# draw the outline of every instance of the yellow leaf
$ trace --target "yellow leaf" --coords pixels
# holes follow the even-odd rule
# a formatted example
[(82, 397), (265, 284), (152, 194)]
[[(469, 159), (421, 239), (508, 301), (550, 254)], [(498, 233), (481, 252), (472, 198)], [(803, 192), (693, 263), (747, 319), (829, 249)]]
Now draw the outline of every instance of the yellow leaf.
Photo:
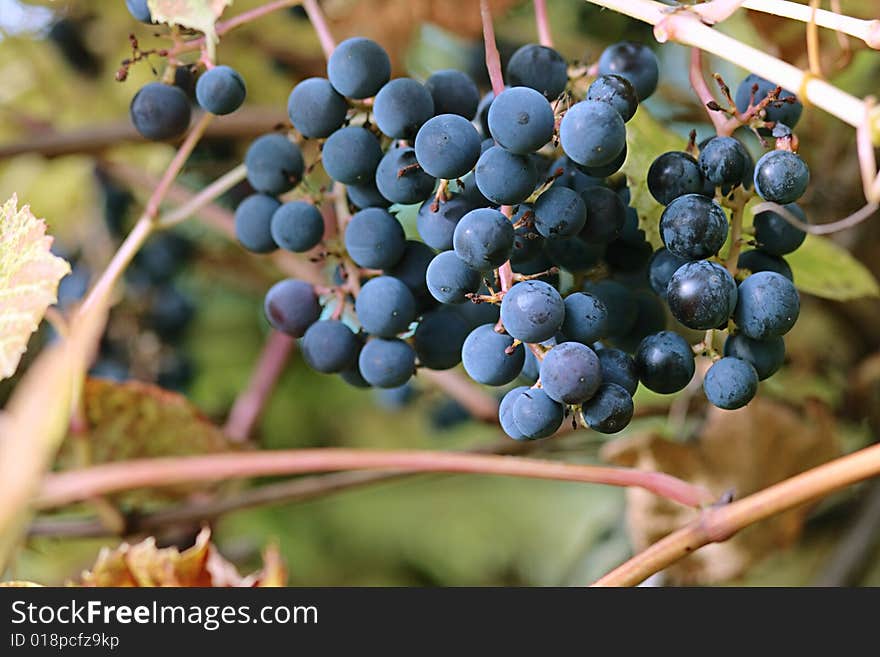
[(35, 218), (27, 205), (17, 210), (17, 199), (14, 194), (0, 209), (0, 379), (11, 376), (15, 371), (31, 334), (36, 330), (48, 307), (57, 300), (58, 283), (71, 269), (67, 262), (51, 253), (52, 238), (46, 235), (45, 221)]
[(214, 60), (214, 48), (218, 39), (215, 29), (215, 23), (226, 7), (232, 4), (232, 0), (148, 0), (148, 5), (154, 22), (166, 23), (170, 25), (177, 25), (201, 31), (205, 34), (209, 58)]

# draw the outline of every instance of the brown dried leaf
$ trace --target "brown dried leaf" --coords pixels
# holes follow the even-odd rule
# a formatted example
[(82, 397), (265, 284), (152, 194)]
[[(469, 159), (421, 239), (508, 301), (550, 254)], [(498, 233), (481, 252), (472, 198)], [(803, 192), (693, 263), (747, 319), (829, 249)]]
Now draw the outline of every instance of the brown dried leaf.
[(0, 380), (14, 374), (31, 334), (37, 329), (48, 307), (56, 301), (59, 281), (70, 271), (70, 266), (65, 260), (51, 253), (52, 237), (46, 235), (46, 226), (44, 221), (33, 216), (28, 205), (17, 209), (17, 197), (14, 195), (0, 207)]
[(176, 586), (181, 587), (252, 587), (285, 586), (287, 573), (276, 548), (272, 545), (264, 552), (264, 569), (247, 576), (242, 576), (234, 566), (224, 558), (210, 540), (211, 530), (205, 527), (197, 537), (193, 546), (181, 552), (176, 547), (158, 548), (153, 536), (135, 545), (124, 543), (112, 550), (106, 548), (102, 549), (92, 569), (83, 573), (79, 581), (69, 583), (74, 586), (107, 587), (111, 586), (142, 587)]
[[(655, 434), (641, 434), (609, 443), (603, 451), (603, 458), (615, 464), (665, 472), (694, 483), (703, 485), (719, 494), (732, 490), (740, 498), (834, 458), (839, 453), (833, 417), (825, 405), (813, 401), (798, 410), (765, 398), (758, 398), (739, 411), (727, 411), (711, 408), (698, 438), (690, 444), (676, 443)], [(772, 551), (790, 545), (799, 535), (809, 508), (799, 507), (747, 528), (725, 543), (710, 544), (665, 571), (672, 582), (683, 584), (721, 582), (740, 576), (753, 564)], [(637, 489), (628, 489), (627, 519), (634, 549), (640, 551), (695, 518), (695, 512)]]

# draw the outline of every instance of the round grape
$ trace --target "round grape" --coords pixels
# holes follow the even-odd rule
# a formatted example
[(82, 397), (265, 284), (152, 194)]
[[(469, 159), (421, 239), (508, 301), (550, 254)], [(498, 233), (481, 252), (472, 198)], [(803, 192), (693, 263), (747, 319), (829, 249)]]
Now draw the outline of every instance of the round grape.
[[(659, 156), (652, 162), (647, 174), (647, 183), (649, 191), (654, 198), (663, 205), (667, 205), (677, 198), (689, 194), (700, 194), (706, 192), (706, 182), (703, 177), (698, 162), (690, 154), (678, 151), (670, 151)], [(708, 196), (714, 195), (710, 190)]]
[(555, 99), (564, 91), (568, 81), (568, 65), (562, 56), (554, 49), (536, 44), (527, 44), (515, 51), (508, 62), (506, 72), (506, 78), (511, 87), (526, 87), (536, 90), (551, 100)]
[(390, 338), (407, 331), (411, 322), (415, 319), (416, 313), (415, 301), (413, 295), (404, 283), (391, 276), (379, 276), (368, 281), (363, 285), (355, 303), (355, 308), (360, 324), (368, 333), (381, 337)]
[(626, 207), (618, 195), (613, 191), (605, 187), (596, 186), (585, 189), (581, 195), (586, 205), (586, 221), (583, 228), (579, 234), (580, 238), (589, 243), (598, 244), (610, 242), (619, 235), (626, 221)]
[(538, 233), (546, 238), (570, 237), (580, 232), (584, 227), (587, 217), (587, 207), (582, 197), (577, 193), (565, 187), (551, 187), (539, 196), (534, 206), (534, 226)]
[(689, 261), (672, 253), (665, 248), (661, 248), (654, 253), (648, 265), (648, 273), (649, 283), (653, 291), (662, 299), (666, 298), (668, 285), (674, 273), (683, 265)]
[(295, 86), (289, 96), (287, 108), (289, 117), (295, 129), (308, 138), (324, 138), (341, 128), (348, 111), (348, 105), (344, 97), (337, 92), (326, 78), (313, 77), (303, 80)]
[(421, 203), (432, 194), (436, 182), (435, 178), (424, 172), (417, 161), (414, 149), (410, 147), (401, 147), (397, 146), (389, 149), (382, 158), (376, 170), (375, 178), (376, 186), (383, 196), (394, 203), (407, 204)]
[(732, 314), (737, 302), (737, 289), (736, 282), (728, 271), (717, 263), (702, 260), (685, 263), (673, 275), (668, 285), (666, 300), (673, 316), (684, 325), (692, 329), (705, 330), (722, 326)]
[(351, 258), (358, 266), (373, 269), (386, 269), (394, 266), (404, 254), (406, 243), (404, 230), (397, 219), (386, 210), (379, 208), (367, 208), (354, 214), (346, 227), (344, 236), (345, 248)]
[(458, 195), (445, 201), (426, 200), (420, 207), (417, 216), (417, 229), (422, 240), (432, 248), (441, 251), (451, 250), (453, 246), (453, 236), (455, 228), (462, 217), (473, 208), (472, 203)]
[(293, 188), (302, 178), (305, 167), (301, 152), (298, 146), (290, 141), (285, 135), (273, 133), (259, 137), (251, 144), (246, 153), (245, 160), (248, 181), (255, 190), (269, 194), (282, 194)]
[(383, 86), (374, 99), (373, 114), (377, 125), (384, 135), (397, 139), (412, 139), (424, 123), (434, 115), (434, 106), (432, 96), (424, 85), (410, 78), (399, 78), (390, 81)]
[(406, 240), (404, 254), (394, 266), (386, 272), (404, 283), (416, 297), (424, 295), (428, 290), (426, 283), (426, 275), (427, 269), (435, 254), (433, 250), (423, 243), (415, 240)]
[(577, 103), (570, 107), (562, 119), (559, 130), (560, 143), (566, 155), (578, 164), (594, 167), (605, 165), (612, 161), (620, 154), (626, 143), (626, 131), (623, 119), (614, 107), (604, 102), (588, 100)]
[[(497, 386), (504, 385), (514, 380), (522, 369), (524, 362), (524, 348), (521, 344), (513, 348), (513, 338), (509, 335), (497, 333), (493, 324), (484, 324), (471, 331), (462, 346), (462, 363), (467, 373), (473, 380), (486, 385)], [(506, 353), (509, 348), (512, 353)]]
[(142, 87), (132, 99), (130, 107), (130, 118), (135, 128), (144, 138), (155, 141), (174, 139), (185, 133), (189, 126), (191, 115), (191, 104), (185, 93), (178, 87), (158, 82), (151, 82)]
[(415, 351), (405, 342), (396, 338), (387, 339), (383, 338), (373, 338), (366, 343), (360, 353), (358, 360), (358, 367), (364, 380), (373, 386), (380, 388), (394, 388), (404, 385), (412, 376), (415, 370)]
[(638, 107), (639, 99), (634, 87), (627, 79), (619, 75), (607, 74), (598, 77), (590, 86), (587, 92), (587, 100), (604, 102), (610, 104), (620, 115), (624, 122), (629, 121), (634, 115)]
[(540, 365), (540, 379), (544, 390), (548, 396), (558, 402), (566, 404), (579, 404), (592, 397), (596, 392), (602, 382), (599, 358), (591, 348), (578, 342), (564, 342), (553, 347), (545, 356)]
[(361, 126), (347, 126), (333, 132), (323, 145), (321, 155), (323, 165), (328, 175), (335, 180), (347, 185), (363, 185), (373, 179), (378, 165), (383, 156), (379, 141), (373, 133)]
[[(777, 101), (770, 103), (764, 110), (767, 122), (782, 123), (790, 128), (794, 128), (798, 122), (804, 106), (797, 100), (795, 95), (786, 90), (781, 90)], [(735, 103), (738, 111), (742, 113), (747, 110), (752, 99), (756, 105), (766, 98), (768, 94), (776, 89), (777, 85), (755, 74), (750, 74), (738, 85), (735, 96)], [(759, 128), (760, 133), (769, 136), (771, 132), (768, 128)], [(796, 102), (786, 102), (786, 99), (791, 99)]]
[(590, 428), (600, 433), (607, 434), (617, 433), (625, 428), (630, 422), (633, 416), (634, 410), (633, 400), (631, 394), (621, 386), (613, 382), (603, 384), (591, 399), (582, 405), (582, 414), (585, 421)]
[(567, 296), (564, 300), (565, 311), (561, 331), (565, 337), (569, 340), (589, 345), (605, 337), (608, 314), (608, 310), (604, 303), (597, 297), (591, 294), (576, 292)]
[(758, 376), (753, 366), (748, 362), (739, 358), (727, 356), (713, 363), (706, 373), (703, 384), (704, 391), (709, 402), (721, 409), (730, 410), (738, 409), (749, 403), (754, 397), (757, 391), (758, 383)]
[(281, 204), (273, 197), (265, 194), (254, 194), (245, 198), (236, 209), (234, 219), (236, 237), (245, 249), (255, 253), (269, 253), (278, 248), (271, 231), (272, 217)]
[(690, 260), (704, 259), (717, 253), (726, 240), (728, 229), (728, 221), (723, 209), (713, 200), (698, 194), (689, 194), (673, 199), (661, 215), (660, 227), (661, 237), (667, 249), (677, 256)]
[(264, 307), (266, 317), (273, 328), (296, 338), (302, 337), (306, 330), (319, 318), (321, 311), (316, 294), (312, 285), (303, 281), (292, 279), (286, 279), (277, 283), (270, 288), (265, 296)]
[(782, 337), (774, 337), (763, 340), (754, 340), (742, 334), (734, 334), (727, 338), (724, 345), (724, 355), (739, 358), (748, 362), (755, 368), (760, 381), (768, 378), (778, 371), (784, 362), (785, 356), (785, 345)]
[(783, 276), (773, 272), (765, 271), (752, 274), (740, 284), (738, 300), (734, 315), (734, 319), (739, 329), (744, 335), (753, 339), (761, 340), (784, 335), (793, 327), (798, 317), (800, 306), (798, 293), (792, 282)]
[(701, 148), (698, 161), (703, 177), (716, 186), (725, 186), (734, 187), (743, 183), (750, 167), (751, 158), (743, 145), (735, 137), (719, 136), (709, 139)]
[(513, 153), (524, 155), (537, 151), (552, 138), (554, 129), (554, 113), (547, 99), (538, 92), (528, 87), (513, 87), (507, 89), (495, 98), (488, 112), (488, 124), (491, 135), (500, 146)]
[(691, 347), (683, 337), (671, 331), (661, 331), (643, 339), (635, 355), (635, 362), (640, 381), (649, 389), (657, 393), (668, 394), (680, 391), (689, 383), (695, 372), (694, 356)]
[(356, 362), (360, 348), (360, 343), (352, 331), (343, 322), (336, 320), (322, 320), (314, 323), (307, 329), (303, 337), (300, 347), (303, 358), (308, 365), (316, 371), (329, 374), (342, 372)]
[(791, 151), (775, 150), (764, 154), (755, 165), (754, 177), (755, 191), (765, 200), (783, 204), (791, 203), (799, 199), (807, 189), (810, 177), (809, 169), (800, 157)]
[[(795, 251), (806, 239), (806, 233), (801, 229), (791, 224), (778, 214), (772, 211), (764, 211), (755, 215), (754, 221), (755, 238), (762, 252), (777, 256), (781, 256)], [(802, 209), (795, 203), (790, 203), (782, 206), (802, 222), (807, 222), (806, 216)]]
[(512, 415), (513, 421), (526, 440), (533, 440), (547, 437), (555, 433), (561, 425), (564, 417), (564, 407), (550, 398), (545, 391), (539, 388), (531, 388), (522, 392), (515, 400), (513, 404)]
[(501, 205), (515, 205), (524, 201), (532, 194), (538, 182), (537, 173), (533, 161), (528, 157), (512, 153), (499, 146), (493, 146), (481, 154), (475, 167), (475, 181), (481, 193), (492, 202)]
[(480, 98), (479, 91), (476, 84), (470, 76), (460, 71), (452, 69), (448, 69), (435, 72), (426, 80), (425, 85), (433, 98), (435, 114), (439, 115), (446, 114), (453, 114), (461, 116), (469, 121), (473, 119), (476, 114)]
[(459, 258), (472, 268), (481, 271), (487, 271), (503, 264), (509, 257), (513, 245), (514, 231), (511, 223), (506, 216), (497, 210), (489, 208), (479, 208), (466, 213), (457, 224), (453, 236), (454, 249)]
[(233, 68), (223, 65), (218, 65), (208, 70), (199, 77), (196, 84), (196, 97), (199, 104), (204, 110), (216, 115), (224, 115), (232, 113), (242, 105), (246, 96), (246, 86), (240, 74)]
[(147, 0), (126, 0), (126, 5), (130, 14), (137, 20), (144, 23), (151, 23), (152, 21), (151, 13), (148, 5)]
[(324, 230), (324, 222), (320, 212), (313, 204), (302, 201), (293, 201), (284, 204), (277, 208), (272, 216), (270, 225), (272, 238), (279, 247), (295, 252), (305, 252), (317, 246), (322, 241)]
[(605, 332), (608, 337), (625, 335), (632, 327), (637, 319), (638, 311), (638, 306), (632, 291), (628, 287), (617, 281), (609, 279), (605, 279), (595, 283), (591, 283), (584, 286), (584, 291), (597, 297), (605, 306), (607, 310), (607, 317)]
[(463, 177), (474, 167), (480, 155), (480, 139), (476, 128), (467, 120), (456, 114), (441, 114), (430, 119), (421, 128), (415, 138), (415, 156), (424, 171), (432, 176), (445, 179), (454, 179)]
[(600, 75), (615, 74), (626, 78), (634, 87), (640, 101), (644, 101), (655, 91), (659, 76), (659, 64), (656, 56), (650, 48), (644, 44), (628, 41), (622, 41), (610, 46), (603, 51), (598, 62), (598, 71)]
[(356, 209), (364, 209), (373, 207), (378, 208), (388, 208), (393, 204), (381, 194), (376, 187), (374, 178), (372, 178), (361, 185), (346, 185), (345, 189), (349, 201)]
[(519, 386), (506, 393), (499, 404), (499, 421), (504, 432), (510, 437), (516, 440), (525, 440), (525, 436), (516, 425), (513, 419), (513, 408), (515, 403), (519, 396), (531, 389), (527, 386)]
[(751, 249), (741, 253), (738, 259), (737, 265), (740, 270), (746, 270), (753, 273), (768, 271), (778, 273), (793, 282), (793, 273), (789, 265), (783, 257), (769, 254), (760, 249)]
[(445, 304), (458, 304), (467, 301), (466, 295), (477, 292), (481, 283), (481, 277), (479, 272), (469, 267), (452, 251), (445, 251), (435, 256), (428, 266), (426, 274), (426, 281), (429, 292), (435, 299)]
[(638, 374), (634, 360), (630, 355), (620, 349), (604, 348), (596, 352), (600, 363), (601, 379), (604, 384), (615, 384), (625, 389), (630, 395), (634, 395), (639, 384)]
[(552, 338), (562, 325), (565, 312), (565, 305), (558, 291), (547, 283), (537, 280), (528, 280), (514, 284), (503, 297), (501, 307), (501, 319), (506, 331), (515, 338), (527, 343), (538, 343)]
[(424, 315), (414, 333), (413, 345), (421, 365), (433, 370), (445, 370), (457, 366), (461, 361), (462, 346), (469, 333), (469, 327), (463, 318), (451, 308), (445, 308), (441, 307)]
[(356, 99), (364, 99), (375, 95), (390, 78), (391, 70), (390, 60), (385, 50), (374, 41), (361, 37), (354, 37), (339, 43), (328, 60), (327, 70), (329, 81), (337, 92), (344, 96)]

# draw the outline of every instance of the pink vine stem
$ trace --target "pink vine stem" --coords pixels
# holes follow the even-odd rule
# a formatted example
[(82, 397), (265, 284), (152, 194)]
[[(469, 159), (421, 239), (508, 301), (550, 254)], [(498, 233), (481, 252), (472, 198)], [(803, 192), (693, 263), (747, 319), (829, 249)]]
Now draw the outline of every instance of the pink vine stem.
[(42, 508), (55, 507), (103, 495), (141, 488), (222, 481), (232, 479), (349, 470), (386, 470), (398, 472), (432, 472), (486, 474), (643, 488), (657, 495), (690, 507), (698, 508), (713, 502), (715, 497), (705, 488), (685, 482), (665, 473), (642, 471), (635, 469), (572, 464), (530, 458), (468, 453), (409, 450), (393, 451), (335, 448), (267, 451), (132, 460), (120, 463), (112, 463), (47, 475), (35, 504)]
[(328, 26), (324, 15), (316, 0), (303, 0), (302, 5), (319, 39), (325, 58), (329, 59), (335, 49), (336, 45)]
[(549, 23), (546, 0), (534, 0), (534, 7), (536, 24), (538, 32), (540, 45), (552, 48), (553, 44)]
[(715, 128), (717, 134), (724, 134), (727, 122), (725, 116), (720, 112), (709, 109), (708, 104), (716, 102), (715, 99), (707, 85), (703, 74), (702, 59), (702, 50), (692, 46), (690, 54), (689, 80), (692, 87), (698, 97), (710, 120)]

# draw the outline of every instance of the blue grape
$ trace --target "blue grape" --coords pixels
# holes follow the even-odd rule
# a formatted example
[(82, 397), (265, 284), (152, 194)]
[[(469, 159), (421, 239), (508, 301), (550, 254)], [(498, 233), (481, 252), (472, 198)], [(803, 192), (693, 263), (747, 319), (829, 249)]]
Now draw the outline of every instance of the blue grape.
[(375, 180), (372, 178), (361, 185), (346, 185), (345, 188), (349, 202), (357, 209), (364, 209), (373, 207), (380, 208), (388, 208), (393, 204), (379, 192), (375, 184)]
[(568, 295), (564, 300), (565, 310), (561, 331), (567, 339), (589, 345), (605, 337), (608, 318), (608, 310), (604, 303), (597, 297), (590, 294), (576, 292)]
[(603, 51), (598, 62), (598, 71), (600, 75), (615, 74), (626, 78), (634, 87), (640, 101), (644, 101), (655, 91), (659, 77), (659, 64), (656, 56), (650, 48), (644, 44), (628, 41), (622, 41), (610, 46)]
[(567, 64), (563, 57), (554, 49), (536, 44), (528, 44), (519, 48), (509, 59), (506, 70), (506, 78), (511, 87), (526, 87), (536, 90), (551, 100), (555, 99), (564, 91), (568, 81)]
[(598, 282), (585, 285), (584, 291), (598, 298), (605, 306), (607, 310), (607, 320), (605, 330), (607, 336), (618, 336), (626, 334), (633, 326), (637, 318), (638, 312), (638, 306), (632, 291), (628, 287), (617, 281), (609, 279), (605, 279)]
[(642, 339), (635, 356), (635, 362), (640, 381), (649, 389), (657, 393), (668, 394), (680, 391), (689, 383), (695, 372), (694, 356), (691, 347), (683, 337), (671, 331), (662, 331)]
[(375, 95), (390, 78), (391, 70), (390, 60), (385, 50), (374, 41), (361, 37), (354, 37), (339, 43), (328, 60), (327, 71), (329, 80), (338, 93), (344, 96), (356, 99), (364, 99)]
[(650, 291), (643, 289), (635, 289), (632, 294), (636, 307), (636, 318), (629, 330), (625, 333), (614, 337), (615, 346), (628, 352), (635, 352), (644, 338), (667, 328), (667, 316), (665, 308), (660, 299)]
[(456, 114), (441, 114), (430, 119), (421, 128), (415, 138), (415, 154), (417, 160), (425, 172), (438, 178), (453, 179), (463, 177), (474, 167), (480, 155), (480, 139), (476, 128), (467, 120)]
[(503, 430), (507, 435), (515, 440), (525, 440), (525, 436), (515, 423), (513, 417), (513, 408), (515, 403), (519, 396), (530, 389), (528, 386), (518, 386), (505, 394), (499, 405), (499, 421)]
[(764, 271), (750, 275), (740, 284), (738, 301), (734, 315), (734, 320), (741, 333), (753, 339), (761, 340), (784, 335), (793, 327), (799, 314), (799, 295), (792, 282), (783, 276), (774, 272)]
[(308, 138), (325, 138), (340, 128), (345, 120), (348, 110), (348, 105), (344, 97), (337, 92), (326, 78), (313, 77), (303, 80), (294, 87), (289, 96), (287, 108), (289, 117), (295, 129)]
[[(524, 362), (524, 348), (521, 344), (513, 348), (513, 338), (509, 335), (497, 333), (494, 324), (485, 324), (474, 328), (465, 340), (462, 349), (462, 362), (466, 372), (473, 380), (486, 385), (497, 386), (504, 385), (514, 380), (522, 369)], [(512, 353), (506, 353), (509, 348)]]
[(368, 281), (363, 285), (355, 303), (355, 308), (360, 324), (369, 334), (386, 338), (390, 338), (407, 331), (411, 322), (415, 320), (416, 312), (415, 299), (404, 283), (391, 276), (379, 276)]
[(435, 256), (428, 266), (426, 273), (426, 281), (429, 292), (435, 299), (445, 304), (457, 304), (467, 302), (467, 294), (474, 293), (479, 289), (481, 282), (481, 277), (479, 272), (469, 267), (452, 251), (445, 251)]
[(534, 205), (534, 225), (539, 234), (546, 238), (570, 237), (578, 233), (584, 228), (587, 217), (587, 207), (583, 199), (579, 194), (568, 188), (559, 186), (549, 188), (540, 195)]
[(714, 193), (703, 178), (698, 162), (690, 154), (679, 151), (671, 151), (658, 156), (650, 165), (647, 175), (647, 183), (649, 191), (654, 198), (663, 205), (667, 205), (677, 198), (689, 194), (703, 194), (712, 197)]
[(360, 343), (350, 328), (340, 321), (336, 320), (322, 320), (314, 323), (305, 332), (300, 347), (303, 358), (312, 369), (322, 373), (339, 373), (351, 366), (357, 358), (360, 350)]
[(589, 177), (597, 179), (607, 178), (620, 170), (626, 160), (628, 151), (625, 143), (624, 146), (616, 158), (604, 165), (598, 166), (580, 166), (583, 173)]
[(195, 89), (197, 101), (202, 108), (215, 115), (224, 115), (232, 113), (242, 105), (246, 96), (246, 86), (240, 74), (233, 68), (223, 65), (218, 65), (208, 70), (198, 78)]
[(410, 147), (401, 147), (397, 146), (389, 149), (382, 158), (377, 168), (375, 177), (376, 185), (382, 195), (393, 203), (410, 204), (422, 202), (432, 194), (436, 182), (435, 178), (423, 171), (417, 161), (414, 149)]
[(369, 340), (361, 351), (358, 360), (358, 367), (363, 379), (371, 385), (378, 388), (396, 388), (405, 384), (412, 376), (415, 370), (415, 353), (408, 343), (396, 338), (386, 339), (377, 337)]
[(602, 385), (591, 399), (585, 402), (581, 409), (584, 420), (591, 429), (604, 434), (614, 434), (624, 429), (631, 421), (634, 411), (633, 399), (629, 392), (616, 383), (610, 382)]
[(151, 306), (145, 317), (145, 323), (156, 332), (161, 339), (170, 341), (180, 338), (189, 324), (195, 312), (194, 304), (188, 296), (172, 285), (164, 285), (156, 290), (151, 301)]
[(546, 240), (544, 244), (544, 252), (551, 262), (571, 272), (578, 272), (590, 269), (598, 264), (604, 253), (604, 245), (587, 243), (579, 237), (575, 237)]
[(526, 440), (533, 440), (547, 437), (555, 433), (561, 425), (564, 417), (564, 410), (563, 406), (550, 398), (545, 391), (539, 388), (531, 388), (522, 392), (513, 403), (512, 415), (513, 421)]
[(547, 283), (537, 280), (528, 280), (514, 284), (503, 297), (501, 307), (501, 319), (506, 331), (515, 338), (527, 343), (538, 343), (552, 338), (562, 325), (565, 312), (565, 305), (558, 291)]
[(270, 253), (276, 249), (277, 245), (272, 236), (271, 227), (272, 217), (281, 204), (274, 197), (263, 194), (254, 194), (245, 198), (236, 209), (234, 219), (236, 237), (245, 248), (255, 253)]
[(129, 12), (136, 20), (145, 23), (152, 23), (151, 13), (148, 5), (147, 0), (126, 0), (126, 5)]
[(435, 254), (433, 250), (423, 243), (415, 240), (406, 240), (404, 254), (393, 267), (387, 270), (387, 273), (404, 283), (416, 297), (424, 295), (428, 290), (426, 283), (426, 275), (427, 269)]
[(525, 156), (512, 153), (499, 146), (493, 146), (481, 154), (475, 167), (475, 181), (481, 193), (492, 202), (501, 205), (515, 205), (524, 201), (532, 194), (538, 182), (536, 169), (531, 159)]
[(656, 251), (653, 255), (648, 266), (648, 273), (649, 283), (652, 289), (660, 298), (665, 299), (669, 282), (676, 271), (688, 261), (672, 253), (664, 247)]
[(732, 137), (718, 136), (710, 139), (701, 147), (698, 161), (703, 177), (715, 186), (734, 187), (743, 183), (750, 169), (751, 157), (740, 141)]
[(436, 115), (449, 114), (458, 115), (470, 121), (476, 114), (480, 99), (479, 91), (476, 84), (470, 76), (460, 71), (451, 69), (436, 72), (429, 76), (424, 84), (432, 96)]
[(417, 216), (417, 230), (423, 241), (432, 248), (441, 251), (451, 250), (453, 246), (453, 236), (455, 228), (462, 217), (473, 208), (472, 203), (458, 195), (450, 199), (436, 202), (432, 199), (427, 200), (420, 206)]
[(284, 204), (276, 209), (271, 219), (271, 234), (274, 241), (279, 247), (295, 252), (305, 252), (317, 246), (322, 241), (324, 230), (324, 223), (321, 213), (313, 204), (302, 201), (293, 201)]
[(684, 325), (692, 329), (705, 330), (724, 326), (736, 307), (737, 297), (737, 289), (736, 282), (728, 271), (717, 263), (702, 260), (686, 263), (675, 272), (668, 285), (666, 300), (673, 316)]
[[(777, 101), (770, 103), (764, 110), (767, 122), (782, 123), (791, 129), (795, 127), (802, 113), (803, 105), (797, 100), (795, 95), (786, 90), (781, 90)], [(735, 103), (738, 111), (745, 112), (748, 108), (753, 92), (753, 87), (758, 86), (754, 91), (754, 105), (759, 104), (768, 94), (776, 89), (777, 85), (755, 74), (750, 74), (738, 85), (735, 96)], [(762, 128), (758, 131), (765, 135), (769, 136), (771, 131), (766, 128)], [(796, 102), (785, 102), (785, 99), (792, 99)]]
[(605, 187), (596, 186), (585, 189), (581, 195), (585, 203), (586, 211), (586, 221), (583, 228), (579, 234), (580, 238), (589, 243), (597, 244), (610, 242), (619, 235), (626, 221), (626, 207), (615, 192)]
[(775, 150), (764, 154), (755, 165), (754, 177), (755, 191), (765, 200), (783, 204), (791, 203), (799, 199), (806, 190), (810, 179), (809, 169), (800, 157), (791, 151)]
[(379, 208), (367, 208), (354, 214), (345, 229), (344, 241), (346, 250), (354, 262), (361, 267), (373, 269), (387, 269), (394, 266), (404, 254), (406, 243), (404, 230), (397, 219), (386, 210)]
[(144, 138), (155, 141), (174, 139), (185, 133), (189, 126), (191, 115), (191, 104), (185, 93), (178, 87), (157, 82), (150, 82), (140, 89), (132, 99), (130, 107), (130, 118), (135, 128)]
[(756, 394), (758, 385), (758, 376), (753, 366), (748, 362), (739, 358), (727, 356), (713, 363), (706, 373), (703, 383), (703, 388), (709, 402), (721, 409), (730, 410), (738, 409), (749, 403)]
[(500, 146), (513, 153), (524, 155), (537, 151), (552, 138), (554, 129), (554, 113), (547, 99), (538, 92), (528, 87), (512, 87), (505, 90), (494, 99), (488, 114), (488, 124), (491, 135)]
[(377, 125), (384, 134), (395, 139), (412, 139), (424, 123), (434, 115), (434, 104), (431, 94), (424, 85), (410, 78), (399, 78), (390, 81), (383, 86), (375, 97), (373, 105), (373, 115)]
[(782, 337), (774, 337), (763, 340), (755, 340), (741, 334), (734, 334), (727, 338), (724, 345), (724, 355), (739, 358), (748, 362), (755, 368), (759, 380), (765, 380), (777, 372), (784, 362), (785, 356), (785, 345)]
[(706, 258), (716, 254), (726, 240), (728, 229), (728, 221), (723, 209), (713, 200), (698, 194), (688, 194), (674, 199), (661, 214), (660, 229), (661, 237), (666, 248), (675, 255), (690, 260), (697, 260)]
[(308, 327), (318, 320), (321, 310), (314, 288), (311, 284), (295, 279), (285, 279), (272, 286), (268, 291), (265, 297), (264, 306), (265, 314), (272, 327), (293, 337), (302, 337)]
[(747, 270), (753, 273), (768, 271), (778, 273), (793, 282), (793, 273), (789, 265), (783, 257), (769, 254), (760, 249), (750, 249), (742, 252), (738, 259), (737, 265), (740, 270)]
[(566, 155), (580, 165), (596, 167), (610, 163), (620, 154), (626, 143), (626, 131), (623, 119), (614, 107), (604, 102), (588, 100), (574, 104), (564, 115), (559, 128), (560, 143)]
[[(805, 240), (806, 234), (803, 230), (791, 224), (778, 214), (770, 210), (757, 213), (754, 218), (754, 224), (755, 238), (762, 252), (777, 256), (781, 256), (795, 251)], [(790, 203), (782, 206), (800, 220), (806, 223), (806, 216), (802, 209), (795, 203)]]
[(624, 122), (629, 121), (634, 115), (637, 109), (639, 101), (638, 95), (632, 84), (623, 76), (612, 74), (606, 74), (598, 77), (589, 87), (586, 95), (587, 100), (605, 102), (611, 105), (620, 115)]
[(540, 365), (540, 378), (542, 386), (548, 396), (558, 402), (566, 404), (579, 404), (592, 397), (596, 392), (602, 382), (599, 358), (591, 348), (578, 342), (564, 342), (553, 347), (545, 356)]
[(301, 180), (305, 167), (301, 152), (298, 146), (290, 141), (285, 135), (273, 133), (261, 136), (252, 142), (246, 153), (245, 160), (248, 181), (255, 190), (269, 194), (281, 194), (290, 190)]
[(461, 361), (462, 346), (469, 333), (469, 327), (463, 318), (451, 308), (441, 308), (424, 314), (417, 327), (413, 337), (413, 345), (421, 365), (433, 370), (445, 370), (457, 366)]
[(631, 356), (622, 350), (613, 348), (603, 348), (596, 352), (600, 363), (601, 377), (603, 384), (615, 384), (625, 389), (631, 396), (635, 394), (639, 381), (635, 362)]
[(359, 126), (348, 126), (335, 131), (325, 142), (322, 149), (322, 161), (327, 174), (336, 181), (349, 185), (362, 185), (372, 180), (383, 156), (379, 140), (371, 131)]
[(498, 267), (508, 260), (513, 245), (514, 231), (511, 223), (506, 216), (497, 210), (489, 208), (479, 208), (466, 213), (457, 224), (453, 236), (454, 249), (459, 258), (472, 268), (482, 272)]

